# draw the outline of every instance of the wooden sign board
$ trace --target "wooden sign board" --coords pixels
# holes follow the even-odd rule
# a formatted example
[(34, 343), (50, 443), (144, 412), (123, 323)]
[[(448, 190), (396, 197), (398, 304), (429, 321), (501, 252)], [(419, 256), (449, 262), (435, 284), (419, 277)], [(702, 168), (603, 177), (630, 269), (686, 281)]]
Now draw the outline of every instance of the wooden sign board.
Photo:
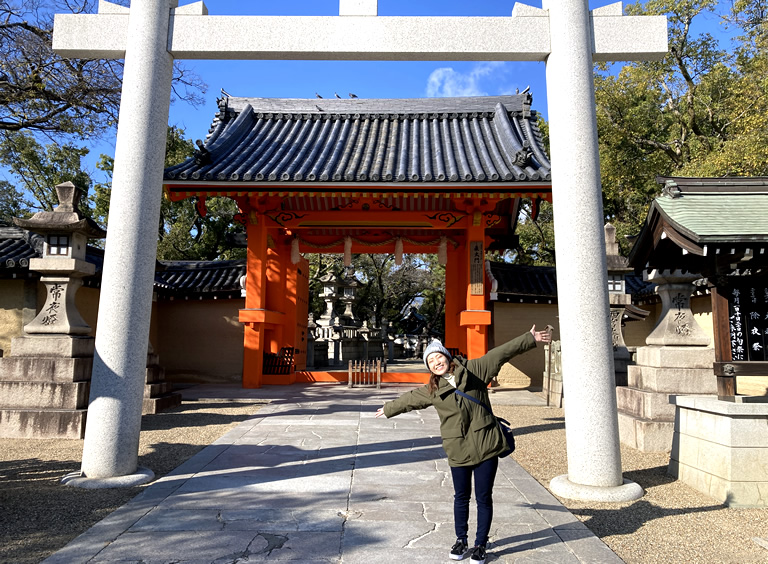
[(470, 244), (470, 289), (471, 295), (484, 295), (484, 251), (482, 242), (473, 240)]
[(768, 341), (768, 285), (763, 280), (761, 284), (750, 284), (731, 287), (723, 292), (728, 299), (729, 311), (729, 327), (732, 361), (766, 361), (766, 345)]

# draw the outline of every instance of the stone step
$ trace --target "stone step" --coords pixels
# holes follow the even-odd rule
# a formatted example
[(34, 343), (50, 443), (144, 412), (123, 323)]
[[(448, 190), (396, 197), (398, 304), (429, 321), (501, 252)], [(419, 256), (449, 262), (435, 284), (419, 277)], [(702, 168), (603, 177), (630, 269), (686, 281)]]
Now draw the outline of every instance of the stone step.
[(61, 383), (45, 382), (0, 382), (0, 396), (3, 408), (20, 409), (43, 409), (64, 410), (69, 409), (73, 410), (86, 408), (88, 404), (90, 387), (90, 382)]
[(674, 421), (654, 421), (639, 417), (635, 417), (619, 411), (618, 415), (619, 437), (621, 443), (643, 452), (667, 452), (671, 450), (674, 431)]
[(86, 418), (86, 409), (68, 410), (45, 410), (0, 408), (0, 437), (5, 438), (30, 439), (49, 439), (53, 438), (80, 439), (84, 437)]
[(173, 385), (170, 381), (157, 382), (159, 383), (149, 384), (145, 385), (144, 390), (144, 398), (153, 398), (161, 396), (169, 393), (173, 391)]
[(12, 339), (10, 353), (6, 352), (5, 356), (69, 358), (94, 357), (94, 338), (65, 335), (36, 335), (16, 337)]
[(715, 360), (714, 347), (668, 346), (645, 346), (637, 348), (637, 357), (636, 361), (637, 365), (650, 366), (660, 368), (664, 367), (669, 368), (680, 368), (711, 369)]
[(663, 393), (653, 392), (631, 387), (616, 387), (617, 401), (617, 406), (619, 411), (635, 417), (651, 420), (662, 421), (673, 421), (675, 413), (675, 406), (669, 403), (669, 393)]
[(90, 380), (93, 362), (93, 358), (55, 358), (33, 357), (6, 357), (0, 359), (0, 381), (17, 382), (27, 381), (42, 382), (81, 382)]
[(182, 397), (180, 393), (174, 392), (162, 396), (150, 398), (143, 398), (142, 414), (154, 414), (174, 408), (181, 405)]
[(149, 366), (149, 364), (146, 369), (145, 376), (145, 384), (151, 384), (163, 381), (165, 376), (164, 368), (160, 366), (156, 365)]
[(717, 394), (717, 382), (712, 366), (706, 369), (696, 368), (677, 368), (655, 367), (643, 365), (628, 366), (628, 386), (649, 391), (673, 394)]

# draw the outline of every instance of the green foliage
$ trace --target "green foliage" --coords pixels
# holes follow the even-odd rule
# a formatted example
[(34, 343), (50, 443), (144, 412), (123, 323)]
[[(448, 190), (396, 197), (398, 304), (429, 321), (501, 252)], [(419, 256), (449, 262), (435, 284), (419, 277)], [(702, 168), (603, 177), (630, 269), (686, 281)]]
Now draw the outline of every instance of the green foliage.
[[(642, 225), (651, 201), (660, 191), (655, 176), (719, 176), (728, 175), (755, 176), (768, 174), (768, 134), (765, 127), (768, 93), (765, 41), (765, 2), (741, 1), (734, 3), (732, 12), (726, 13), (716, 0), (651, 0), (626, 7), (627, 14), (666, 14), (669, 22), (669, 54), (661, 61), (632, 63), (624, 66), (616, 73), (614, 68), (604, 64), (596, 66), (595, 81), (602, 184), (606, 219), (615, 225), (622, 250), (626, 254), (630, 247), (624, 236), (636, 234)], [(708, 33), (693, 34), (695, 21), (715, 15), (725, 24), (740, 25), (745, 32), (732, 50), (721, 45)]]
[(509, 258), (512, 263), (537, 266), (555, 266), (555, 260), (553, 208), (549, 202), (541, 202), (537, 219), (534, 221), (532, 217), (532, 205), (530, 201), (524, 201), (521, 207), (521, 214), (517, 230), (517, 234), (519, 238), (519, 245)]
[[(55, 186), (63, 182), (70, 181), (82, 190), (84, 194), (88, 194), (92, 183), (89, 175), (81, 170), (81, 159), (89, 153), (87, 148), (67, 144), (49, 143), (43, 147), (31, 134), (24, 132), (6, 132), (0, 133), (0, 163), (8, 169), (19, 181), (16, 191), (20, 194), (29, 194), (36, 203), (26, 202), (30, 207), (36, 207), (42, 210), (51, 211), (58, 203)], [(85, 202), (83, 202), (82, 211), (88, 216), (89, 211)]]
[[(65, 134), (77, 134), (88, 138), (101, 135), (113, 128), (117, 121), (122, 83), (123, 62), (119, 60), (89, 59), (68, 59), (55, 54), (52, 49), (53, 17), (54, 13), (93, 13), (97, 3), (93, 0), (0, 0), (0, 131), (29, 131), (54, 136)], [(175, 97), (197, 104), (201, 103), (200, 93), (205, 91), (206, 85), (195, 75), (179, 64), (175, 64), (173, 89)]]
[(13, 225), (13, 217), (20, 217), (24, 218), (30, 215), (32, 203), (27, 200), (22, 192), (17, 189), (14, 185), (4, 180), (0, 180), (0, 225)]
[[(234, 216), (239, 211), (235, 200), (223, 197), (216, 197), (205, 200), (206, 215), (201, 217), (196, 206), (196, 202), (190, 199), (174, 202), (164, 198), (161, 208), (161, 214), (158, 232), (158, 260), (221, 260), (245, 258), (246, 250), (231, 247), (228, 235), (242, 229), (232, 221)], [(194, 153), (194, 142), (183, 137), (184, 131), (174, 127), (169, 127), (167, 137), (165, 167), (171, 166), (182, 162)]]
[[(360, 284), (356, 294), (358, 299), (352, 311), (359, 320), (376, 319), (377, 326), (384, 319), (392, 322), (396, 332), (405, 332), (403, 320), (412, 306), (417, 308), (420, 314), (427, 318), (427, 329), (439, 333), (444, 333), (445, 269), (438, 261), (437, 255), (431, 254), (422, 255), (404, 254), (402, 264), (396, 266), (394, 254), (361, 254), (352, 256), (352, 273)], [(323, 254), (307, 254), (310, 265), (310, 311), (318, 318), (325, 310), (325, 303), (320, 296), (322, 291), (321, 278), (328, 274), (344, 275), (343, 255)]]

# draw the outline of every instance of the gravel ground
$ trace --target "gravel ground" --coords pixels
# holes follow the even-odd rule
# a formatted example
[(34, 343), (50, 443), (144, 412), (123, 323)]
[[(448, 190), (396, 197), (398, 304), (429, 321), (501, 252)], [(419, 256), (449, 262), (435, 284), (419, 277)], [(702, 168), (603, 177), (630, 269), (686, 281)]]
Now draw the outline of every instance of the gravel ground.
[[(83, 440), (42, 440), (0, 439), (0, 562), (6, 564), (36, 564), (60, 548), (138, 494), (145, 486), (117, 489), (84, 489), (62, 486), (59, 480), (66, 474), (79, 470), (83, 446)], [(152, 469), (157, 477), (163, 476), (221, 436), (228, 430), (257, 412), (264, 403), (210, 400), (185, 402), (179, 407), (163, 413), (143, 416), (139, 452), (139, 465)]]
[[(667, 475), (668, 454), (646, 453), (621, 446), (623, 476), (641, 485), (646, 492), (642, 498), (633, 502), (608, 504), (576, 501), (558, 498), (567, 508), (628, 564), (691, 563), (768, 563), (768, 551), (751, 539), (768, 537), (768, 509), (730, 509)], [(521, 466), (547, 488), (552, 478), (567, 473), (567, 466), (563, 409), (548, 407), (494, 406), (496, 414), (507, 419), (517, 431), (516, 451), (513, 455)]]
[[(623, 476), (640, 484), (647, 494), (638, 501), (620, 504), (585, 503), (564, 499), (559, 500), (629, 564), (690, 563), (747, 563), (768, 562), (768, 551), (751, 539), (768, 537), (768, 509), (730, 509), (674, 480), (666, 474), (668, 455), (643, 453), (622, 447)], [(62, 476), (79, 468), (83, 441), (61, 440), (0, 440), (0, 563), (36, 564), (139, 493), (142, 486), (125, 489), (87, 490), (60, 486), (59, 481)], [(158, 477), (164, 475), (259, 409), (261, 405), (253, 402), (204, 400), (184, 403), (181, 407), (165, 413), (143, 417), (139, 465), (151, 468)], [(554, 476), (567, 473), (563, 410), (546, 407), (494, 406), (498, 415), (509, 420), (517, 430), (517, 449), (514, 458), (545, 487)]]

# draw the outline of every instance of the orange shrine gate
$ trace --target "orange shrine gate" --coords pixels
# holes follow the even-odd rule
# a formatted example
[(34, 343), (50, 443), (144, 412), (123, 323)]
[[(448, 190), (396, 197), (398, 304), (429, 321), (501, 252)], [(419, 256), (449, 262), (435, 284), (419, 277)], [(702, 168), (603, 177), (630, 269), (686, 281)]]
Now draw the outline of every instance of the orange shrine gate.
[[(165, 171), (164, 188), (172, 201), (196, 196), (201, 213), (207, 197), (225, 196), (235, 199), (241, 210), (236, 219), (245, 225), (248, 243), (245, 307), (238, 318), (245, 325), (243, 383), (246, 388), (337, 378), (330, 374), (306, 372), (308, 293), (308, 263), (299, 252), (361, 253), (437, 253), (446, 268), (445, 345), (465, 351), (471, 359), (487, 352), (487, 329), (492, 320), (486, 307), (485, 250), (512, 248), (520, 198), (551, 201), (550, 163), (543, 148), (530, 93), (510, 96), (397, 100), (321, 100), (223, 98), (207, 138), (192, 158)], [(263, 374), (264, 354), (276, 354), (283, 348), (295, 349), (295, 372), (279, 375)], [(398, 375), (398, 381), (422, 381), (426, 374)]]

